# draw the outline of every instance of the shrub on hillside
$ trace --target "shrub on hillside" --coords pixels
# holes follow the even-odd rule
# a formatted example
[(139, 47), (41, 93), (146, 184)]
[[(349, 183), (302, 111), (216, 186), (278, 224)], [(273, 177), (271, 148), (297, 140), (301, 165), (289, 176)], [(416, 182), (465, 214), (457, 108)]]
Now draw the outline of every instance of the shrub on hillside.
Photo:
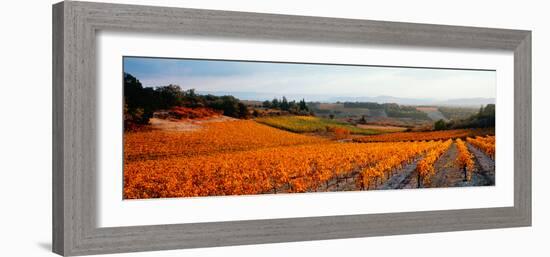
[(217, 111), (210, 108), (203, 108), (201, 107), (197, 108), (193, 108), (181, 107), (177, 106), (172, 108), (168, 111), (168, 114), (169, 118), (180, 119), (198, 119), (207, 118), (215, 116), (218, 116), (222, 114), (220, 111)]
[(333, 127), (329, 128), (329, 131), (333, 133), (334, 133), (335, 138), (339, 140), (341, 139), (345, 139), (349, 137), (351, 133), (350, 130), (347, 129), (342, 127)]

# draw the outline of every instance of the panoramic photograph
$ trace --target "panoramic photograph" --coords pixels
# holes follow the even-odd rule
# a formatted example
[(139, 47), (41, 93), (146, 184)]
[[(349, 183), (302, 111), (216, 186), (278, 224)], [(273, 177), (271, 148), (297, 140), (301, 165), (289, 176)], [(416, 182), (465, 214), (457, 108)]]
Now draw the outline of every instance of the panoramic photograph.
[(141, 57), (124, 56), (123, 61), (123, 152), (123, 199), (136, 199), (329, 192), (465, 187), (495, 186), (495, 122), (496, 72), (492, 70), (476, 70), (299, 63)]

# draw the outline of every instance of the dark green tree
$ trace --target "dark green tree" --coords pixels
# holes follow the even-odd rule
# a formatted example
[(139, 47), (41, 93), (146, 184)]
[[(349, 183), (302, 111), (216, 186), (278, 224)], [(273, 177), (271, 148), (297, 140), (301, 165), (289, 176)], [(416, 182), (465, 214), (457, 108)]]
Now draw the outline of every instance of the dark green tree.
[(139, 80), (133, 76), (127, 73), (124, 73), (124, 111), (124, 120), (125, 128), (130, 127), (134, 124), (147, 124), (154, 111), (155, 111), (158, 100), (154, 90), (149, 88), (144, 88)]
[(305, 103), (305, 99), (302, 99), (299, 103), (299, 110), (302, 111), (308, 112), (309, 110), (309, 109), (306, 102)]
[(178, 106), (182, 105), (185, 95), (180, 86), (171, 84), (170, 85), (157, 88), (156, 91), (157, 92), (159, 97), (160, 97), (160, 102), (158, 107), (163, 109), (167, 109), (174, 106)]
[(365, 115), (362, 115), (360, 120), (359, 121), (360, 124), (366, 124), (367, 123), (367, 119), (366, 119)]
[(447, 129), (447, 125), (445, 121), (442, 119), (439, 120), (434, 123), (434, 129), (437, 130), (443, 130)]
[(279, 108), (280, 108), (280, 103), (278, 99), (276, 98), (275, 97), (272, 101), (271, 107), (276, 109)]
[(239, 118), (243, 118), (245, 119), (249, 117), (249, 112), (248, 107), (244, 104), (240, 102), (237, 104), (238, 108), (238, 114)]
[(280, 109), (286, 111), (288, 111), (290, 107), (289, 103), (286, 97), (284, 95), (283, 97), (280, 105)]
[(266, 100), (267, 101), (262, 102), (262, 107), (267, 108), (272, 108), (272, 103), (270, 101)]

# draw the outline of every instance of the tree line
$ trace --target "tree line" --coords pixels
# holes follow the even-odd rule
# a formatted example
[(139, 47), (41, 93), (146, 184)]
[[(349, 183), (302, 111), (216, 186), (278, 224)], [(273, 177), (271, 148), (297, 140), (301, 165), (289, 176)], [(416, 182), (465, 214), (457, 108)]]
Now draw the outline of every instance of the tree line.
[(343, 102), (344, 108), (362, 108), (371, 109), (384, 110), (388, 117), (401, 118), (411, 118), (421, 120), (430, 120), (429, 116), (424, 112), (417, 110), (416, 106), (412, 106), (400, 105), (396, 103), (385, 103), (381, 104), (373, 102)]
[(135, 77), (128, 73), (124, 73), (124, 119), (125, 127), (130, 127), (137, 124), (148, 124), (150, 119), (155, 111), (169, 109), (176, 106), (188, 107), (192, 108), (201, 107), (210, 108), (222, 111), (224, 115), (236, 118), (247, 118), (249, 115), (248, 107), (236, 98), (228, 95), (224, 96), (204, 95), (197, 94), (194, 89), (184, 90), (179, 85), (173, 85), (163, 86), (155, 88), (151, 87), (143, 87), (142, 83)]
[(495, 127), (496, 123), (496, 118), (495, 114), (496, 108), (495, 104), (488, 104), (485, 106), (481, 106), (478, 112), (474, 114), (467, 118), (458, 120), (453, 120), (446, 122), (443, 120), (439, 120), (434, 123), (434, 129), (437, 130), (453, 129), (468, 128), (482, 128)]
[(281, 100), (275, 98), (271, 101), (267, 100), (263, 102), (262, 103), (262, 107), (266, 108), (267, 109), (276, 109), (289, 112), (289, 113), (301, 115), (309, 115), (312, 113), (311, 112), (305, 100), (306, 99), (303, 99), (298, 102), (297, 103), (294, 99), (293, 101), (288, 101), (286, 97), (284, 95)]

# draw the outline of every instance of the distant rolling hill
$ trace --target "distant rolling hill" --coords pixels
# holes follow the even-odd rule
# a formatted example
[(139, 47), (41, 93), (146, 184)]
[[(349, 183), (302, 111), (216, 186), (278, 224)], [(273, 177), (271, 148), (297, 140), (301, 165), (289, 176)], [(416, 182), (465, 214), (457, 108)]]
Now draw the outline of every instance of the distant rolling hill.
[(494, 98), (462, 98), (443, 100), (438, 100), (426, 98), (404, 98), (389, 96), (378, 96), (376, 97), (334, 97), (330, 98), (330, 101), (335, 102), (365, 102), (388, 103), (396, 103), (402, 105), (420, 105), (443, 106), (473, 106), (478, 107), (482, 105), (492, 104), (496, 103)]
[(301, 94), (264, 93), (250, 92), (223, 92), (205, 91), (203, 92), (197, 92), (202, 94), (223, 95), (232, 95), (242, 100), (259, 101), (271, 100), (275, 98), (281, 99), (284, 95), (289, 101), (295, 100), (297, 101), (304, 99), (308, 102), (334, 103), (339, 102), (373, 102), (382, 104), (383, 103), (394, 103), (402, 105), (454, 106), (478, 107), (482, 105), (492, 104), (496, 103), (494, 98), (461, 98), (442, 100), (427, 98), (406, 98), (382, 95), (373, 97), (369, 96), (347, 96), (337, 97), (329, 95)]
[(495, 104), (495, 99), (493, 98), (462, 98), (460, 99), (452, 99), (438, 103), (435, 104), (437, 105), (452, 106), (474, 106), (478, 107), (482, 105), (493, 104)]

